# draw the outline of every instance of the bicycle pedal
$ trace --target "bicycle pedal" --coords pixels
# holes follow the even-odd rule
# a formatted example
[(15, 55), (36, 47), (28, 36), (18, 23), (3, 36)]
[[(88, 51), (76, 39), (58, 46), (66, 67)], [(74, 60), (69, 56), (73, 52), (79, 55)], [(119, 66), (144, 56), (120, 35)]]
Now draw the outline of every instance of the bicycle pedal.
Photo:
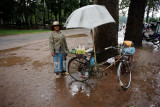
[(120, 80), (119, 82), (119, 86), (123, 86), (123, 84)]

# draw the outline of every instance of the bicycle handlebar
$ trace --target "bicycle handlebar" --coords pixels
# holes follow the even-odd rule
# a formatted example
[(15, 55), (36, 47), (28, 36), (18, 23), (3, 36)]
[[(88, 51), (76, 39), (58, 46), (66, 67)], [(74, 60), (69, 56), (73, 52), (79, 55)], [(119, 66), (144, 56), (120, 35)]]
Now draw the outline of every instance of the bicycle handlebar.
[(111, 46), (104, 49), (107, 50), (112, 48), (115, 49), (120, 49), (120, 47), (115, 47)]

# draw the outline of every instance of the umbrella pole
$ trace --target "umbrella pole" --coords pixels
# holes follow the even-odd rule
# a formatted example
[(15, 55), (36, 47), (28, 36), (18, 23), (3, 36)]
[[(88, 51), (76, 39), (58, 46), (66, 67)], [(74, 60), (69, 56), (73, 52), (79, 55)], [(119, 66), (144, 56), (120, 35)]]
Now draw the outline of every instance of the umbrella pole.
[(94, 33), (94, 29), (91, 29), (91, 34), (93, 42), (94, 53), (95, 63), (95, 69), (97, 72), (97, 65), (96, 67), (97, 63), (96, 56), (95, 44)]

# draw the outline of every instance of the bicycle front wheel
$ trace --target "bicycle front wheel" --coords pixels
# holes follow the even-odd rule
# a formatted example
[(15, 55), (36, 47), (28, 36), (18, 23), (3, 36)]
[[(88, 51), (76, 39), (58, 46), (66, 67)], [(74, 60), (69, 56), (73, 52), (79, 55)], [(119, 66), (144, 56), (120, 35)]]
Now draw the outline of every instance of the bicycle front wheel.
[(129, 63), (125, 61), (126, 62), (120, 62), (118, 68), (117, 73), (119, 85), (125, 90), (127, 90), (129, 87), (131, 83), (131, 69)]
[(68, 66), (68, 71), (71, 77), (76, 80), (79, 81), (87, 81), (85, 80), (89, 79), (90, 75), (90, 71), (89, 73), (90, 69), (90, 64), (88, 60), (84, 58), (80, 58), (74, 57), (69, 61)]

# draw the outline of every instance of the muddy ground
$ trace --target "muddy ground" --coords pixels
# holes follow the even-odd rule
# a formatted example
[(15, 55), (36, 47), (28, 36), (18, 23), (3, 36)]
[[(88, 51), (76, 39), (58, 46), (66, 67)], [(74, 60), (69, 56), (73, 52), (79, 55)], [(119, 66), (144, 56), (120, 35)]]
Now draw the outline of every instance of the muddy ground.
[[(113, 68), (107, 70), (108, 75), (100, 79), (96, 78), (90, 79), (86, 83), (74, 81), (69, 75), (64, 76), (60, 79), (56, 79), (53, 70), (52, 58), (49, 51), (48, 46), (48, 40), (40, 42), (31, 44), (24, 46), (0, 51), (0, 107), (124, 107), (128, 106), (133, 107), (160, 107), (160, 50), (155, 49), (152, 45), (144, 43), (144, 48), (136, 49), (136, 53), (134, 56), (134, 63), (132, 75), (132, 80), (131, 87), (126, 91), (122, 90), (118, 85), (116, 73), (116, 67), (111, 67)], [(83, 44), (87, 45), (87, 37), (77, 37), (76, 38), (70, 37), (67, 38), (67, 42), (70, 49)]]

